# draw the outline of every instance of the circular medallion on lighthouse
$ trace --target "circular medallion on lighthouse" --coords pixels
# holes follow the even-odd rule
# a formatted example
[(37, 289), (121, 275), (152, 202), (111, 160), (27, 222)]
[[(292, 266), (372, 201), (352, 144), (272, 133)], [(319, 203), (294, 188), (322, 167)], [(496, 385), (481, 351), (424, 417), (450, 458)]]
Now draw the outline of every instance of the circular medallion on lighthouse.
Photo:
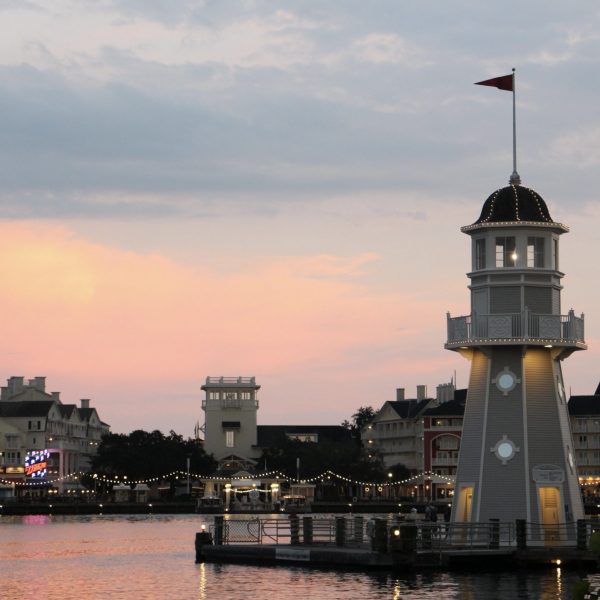
[(520, 448), (515, 445), (513, 441), (509, 439), (505, 434), (502, 438), (490, 449), (496, 456), (504, 465), (515, 456), (516, 453), (520, 451)]
[(500, 372), (492, 381), (502, 393), (506, 396), (509, 392), (513, 390), (520, 381), (512, 371), (510, 371), (508, 367), (504, 367), (503, 371)]

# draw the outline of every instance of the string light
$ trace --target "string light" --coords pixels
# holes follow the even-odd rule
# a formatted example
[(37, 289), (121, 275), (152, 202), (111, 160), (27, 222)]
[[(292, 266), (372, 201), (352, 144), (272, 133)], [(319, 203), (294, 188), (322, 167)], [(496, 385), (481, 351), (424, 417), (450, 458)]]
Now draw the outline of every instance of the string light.
[[(332, 477), (342, 481), (359, 485), (377, 487), (381, 486), (386, 487), (411, 483), (420, 479), (429, 478), (438, 478), (450, 483), (455, 482), (452, 477), (437, 474), (430, 471), (426, 471), (403, 480), (377, 482), (357, 480), (329, 470), (327, 470), (318, 475), (310, 478), (299, 479), (291, 477), (280, 471), (273, 471), (252, 475), (246, 475), (230, 477), (216, 476), (209, 474), (190, 473), (190, 477), (196, 479), (205, 479), (218, 482), (229, 482), (233, 479), (237, 481), (249, 481), (268, 478), (273, 478), (299, 484), (313, 483), (319, 481), (323, 481)], [(72, 479), (77, 479), (84, 476), (93, 477), (95, 481), (114, 485), (121, 484), (137, 485), (158, 482), (163, 480), (182, 477), (187, 478), (187, 471), (177, 470), (162, 475), (144, 479), (129, 479), (125, 476), (121, 478), (118, 476), (110, 477), (88, 473), (77, 471), (52, 480), (37, 482), (21, 482), (0, 478), (0, 483), (26, 487), (33, 487), (46, 486)]]

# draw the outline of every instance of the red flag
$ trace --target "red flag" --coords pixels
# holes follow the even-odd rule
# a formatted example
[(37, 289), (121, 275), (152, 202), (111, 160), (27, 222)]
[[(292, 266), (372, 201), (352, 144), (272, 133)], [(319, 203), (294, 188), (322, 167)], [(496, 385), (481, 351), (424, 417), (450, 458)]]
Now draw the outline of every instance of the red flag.
[(474, 83), (477, 85), (483, 85), (488, 86), (495, 87), (502, 90), (509, 91), (514, 91), (514, 81), (513, 74), (507, 75), (490, 79)]

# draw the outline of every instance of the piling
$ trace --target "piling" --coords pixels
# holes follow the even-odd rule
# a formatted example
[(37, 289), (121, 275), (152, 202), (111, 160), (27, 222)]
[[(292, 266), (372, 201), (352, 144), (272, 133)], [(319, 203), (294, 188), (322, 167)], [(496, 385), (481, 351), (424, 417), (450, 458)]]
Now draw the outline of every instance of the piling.
[(381, 519), (376, 519), (374, 523), (373, 550), (384, 554), (387, 550), (387, 524), (385, 520)]
[(500, 541), (500, 523), (499, 519), (490, 519), (490, 549), (498, 549)]
[(364, 520), (363, 516), (354, 516), (354, 543), (362, 543), (363, 539), (364, 524)]
[(346, 519), (343, 517), (336, 517), (335, 522), (335, 534), (336, 544), (338, 547), (342, 547), (345, 545), (346, 537)]
[(304, 516), (302, 520), (303, 532), (303, 543), (309, 545), (313, 543), (313, 520), (311, 516)]
[(215, 516), (214, 521), (214, 545), (223, 545), (224, 537), (224, 516)]
[(212, 545), (213, 541), (212, 536), (208, 531), (203, 530), (203, 531), (196, 533), (195, 544), (196, 559), (196, 563), (199, 563), (203, 561), (202, 551), (202, 547), (206, 545)]
[(290, 524), (290, 542), (292, 545), (296, 545), (300, 544), (299, 527), (299, 517), (295, 514), (290, 514), (289, 518)]
[(587, 525), (585, 520), (579, 519), (577, 522), (577, 530), (576, 528), (577, 536), (577, 550), (587, 550)]
[(516, 534), (517, 548), (520, 550), (525, 550), (527, 547), (527, 522), (523, 519), (516, 519)]

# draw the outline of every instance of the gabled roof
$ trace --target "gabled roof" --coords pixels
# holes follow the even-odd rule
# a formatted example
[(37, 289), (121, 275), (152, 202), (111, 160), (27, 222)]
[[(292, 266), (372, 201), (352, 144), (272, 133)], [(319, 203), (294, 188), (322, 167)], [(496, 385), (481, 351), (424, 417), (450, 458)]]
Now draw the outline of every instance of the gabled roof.
[(89, 422), (93, 414), (96, 413), (97, 418), (98, 417), (97, 412), (95, 408), (79, 408), (78, 410), (81, 418), (86, 421)]
[(47, 416), (49, 411), (56, 403), (55, 401), (23, 401), (11, 402), (4, 401), (0, 403), (0, 416), (5, 417), (43, 417)]
[(460, 390), (455, 390), (454, 395), (454, 399), (450, 401), (444, 402), (437, 406), (426, 409), (423, 414), (425, 416), (432, 416), (436, 417), (449, 416), (463, 416), (464, 414), (467, 391), (465, 388)]
[(423, 415), (426, 416), (438, 417), (447, 416), (464, 416), (465, 403), (458, 400), (452, 400), (441, 404), (438, 406), (430, 408), (424, 411)]
[(571, 396), (568, 403), (568, 410), (570, 415), (575, 416), (596, 415), (600, 416), (600, 395), (597, 394), (593, 395), (589, 395)]
[(282, 436), (304, 434), (317, 434), (319, 443), (325, 440), (334, 441), (345, 441), (351, 439), (351, 431), (340, 425), (257, 425), (257, 446), (263, 448), (272, 446), (276, 444), (280, 441)]
[(400, 417), (405, 419), (418, 417), (432, 400), (430, 399), (416, 400), (417, 399), (403, 400), (389, 401), (385, 403), (391, 407)]
[(57, 406), (63, 418), (71, 418), (76, 411), (77, 407), (73, 404), (62, 404)]

